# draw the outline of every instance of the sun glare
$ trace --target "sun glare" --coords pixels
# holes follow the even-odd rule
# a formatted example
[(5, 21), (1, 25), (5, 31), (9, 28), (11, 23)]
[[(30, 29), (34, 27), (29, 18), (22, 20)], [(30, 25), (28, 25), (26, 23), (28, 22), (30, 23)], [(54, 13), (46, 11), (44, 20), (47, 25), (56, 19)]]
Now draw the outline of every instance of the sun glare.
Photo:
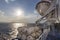
[(23, 16), (24, 14), (23, 15), (24, 11), (20, 9), (17, 9), (16, 12), (15, 16)]
[(22, 27), (25, 25), (22, 23), (14, 23), (13, 25), (15, 28)]

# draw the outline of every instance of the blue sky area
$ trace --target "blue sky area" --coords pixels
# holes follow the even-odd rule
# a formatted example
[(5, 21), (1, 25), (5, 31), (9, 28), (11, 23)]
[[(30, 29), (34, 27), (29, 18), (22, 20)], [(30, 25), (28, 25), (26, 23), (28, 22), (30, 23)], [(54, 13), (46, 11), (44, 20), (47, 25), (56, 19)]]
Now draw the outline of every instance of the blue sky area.
[[(28, 16), (31, 16), (31, 13), (33, 16), (34, 17), (34, 14), (36, 16), (36, 15), (39, 15), (36, 13), (36, 11), (35, 11), (35, 7), (37, 3), (41, 0), (0, 0), (0, 15), (4, 15), (1, 17), (0, 18), (2, 18), (6, 20), (5, 18), (8, 17), (8, 18), (11, 18), (11, 17), (16, 17), (16, 15), (18, 16), (16, 12), (17, 11), (17, 9), (23, 10), (24, 11), (24, 14), (21, 14), (28, 17)], [(22, 16), (20, 15), (19, 17)], [(4, 18), (5, 15), (6, 17)], [(15, 14), (16, 14), (16, 15)], [(11, 19), (10, 20), (11, 20)], [(20, 19), (19, 20), (20, 20)]]

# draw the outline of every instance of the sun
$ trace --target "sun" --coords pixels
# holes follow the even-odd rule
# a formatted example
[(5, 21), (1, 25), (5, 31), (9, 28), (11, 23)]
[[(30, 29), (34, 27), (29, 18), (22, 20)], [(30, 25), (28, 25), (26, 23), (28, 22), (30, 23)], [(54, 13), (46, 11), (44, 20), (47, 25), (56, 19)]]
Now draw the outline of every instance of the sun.
[(23, 16), (24, 15), (24, 11), (20, 9), (18, 9), (14, 12), (16, 12), (15, 16)]

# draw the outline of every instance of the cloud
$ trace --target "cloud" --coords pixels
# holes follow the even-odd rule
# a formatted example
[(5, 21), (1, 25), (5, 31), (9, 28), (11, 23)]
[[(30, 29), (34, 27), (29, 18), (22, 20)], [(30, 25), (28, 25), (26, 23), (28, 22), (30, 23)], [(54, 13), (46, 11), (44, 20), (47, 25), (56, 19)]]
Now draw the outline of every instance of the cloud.
[(34, 12), (36, 15), (38, 13), (35, 9)]
[(0, 10), (0, 16), (4, 16), (4, 12)]
[(26, 17), (25, 13), (24, 16), (18, 17), (14, 16), (16, 17), (12, 16), (5, 16), (5, 12), (4, 12), (0, 10), (0, 22), (15, 22), (28, 23), (33, 23), (42, 16), (38, 15), (37, 15), (33, 13), (31, 15), (31, 13), (28, 15)]
[(26, 16), (25, 14), (23, 17), (22, 17), (18, 19), (19, 18), (16, 19), (15, 17), (16, 20), (11, 21), (14, 22), (18, 22), (29, 23), (35, 23), (35, 21), (41, 17), (41, 16), (33, 14), (30, 14)]
[(9, 0), (5, 0), (6, 3), (9, 3)]
[(0, 22), (16, 22), (27, 23), (34, 23), (39, 17), (36, 16), (38, 15), (27, 15), (29, 16), (20, 17), (22, 18), (12, 17), (4, 16), (0, 17)]
[(14, 1), (16, 0), (5, 0), (6, 3), (9, 3)]

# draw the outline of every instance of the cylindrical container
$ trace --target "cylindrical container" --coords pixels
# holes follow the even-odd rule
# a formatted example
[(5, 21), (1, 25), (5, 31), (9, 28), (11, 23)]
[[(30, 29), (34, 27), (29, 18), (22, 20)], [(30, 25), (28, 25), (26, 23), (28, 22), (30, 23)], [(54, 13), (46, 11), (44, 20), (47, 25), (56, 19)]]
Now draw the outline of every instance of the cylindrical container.
[(40, 0), (43, 1), (53, 2), (53, 0)]
[(50, 2), (46, 1), (42, 1), (38, 3), (37, 2), (36, 9), (40, 15), (43, 15), (41, 16), (45, 15), (45, 12), (49, 9), (50, 5)]

